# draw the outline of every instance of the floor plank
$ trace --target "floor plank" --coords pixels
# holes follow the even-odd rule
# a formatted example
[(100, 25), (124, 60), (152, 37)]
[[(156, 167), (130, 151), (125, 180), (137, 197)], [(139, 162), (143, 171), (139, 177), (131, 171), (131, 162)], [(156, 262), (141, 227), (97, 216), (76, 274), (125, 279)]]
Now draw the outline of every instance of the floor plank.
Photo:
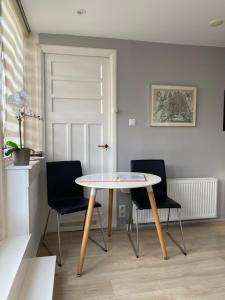
[[(114, 231), (112, 237), (108, 239), (109, 246), (109, 250), (106, 254), (89, 240), (87, 254), (84, 266), (84, 271), (82, 277), (76, 277), (76, 268), (79, 258), (79, 252), (82, 236), (82, 232), (66, 232), (62, 233), (63, 256), (63, 265), (61, 268), (57, 267), (54, 292), (54, 300), (91, 300), (126, 300), (124, 299), (135, 300), (156, 299), (163, 300), (186, 299), (209, 299), (216, 300), (225, 299), (225, 222), (216, 222), (212, 223), (187, 224), (183, 227), (187, 246), (188, 254), (186, 258), (175, 245), (167, 237), (166, 240), (169, 256), (169, 260), (163, 260), (158, 240), (154, 228), (150, 228), (141, 230), (140, 235), (141, 256), (138, 260), (134, 255), (125, 231), (126, 230)], [(47, 242), (54, 254), (57, 253), (57, 235), (54, 233), (49, 233), (46, 237)], [(171, 230), (176, 237), (180, 237), (178, 227), (174, 226)], [(41, 246), (39, 250), (39, 256), (48, 255), (45, 248)], [(92, 236), (99, 240), (100, 235), (97, 230), (92, 230)]]

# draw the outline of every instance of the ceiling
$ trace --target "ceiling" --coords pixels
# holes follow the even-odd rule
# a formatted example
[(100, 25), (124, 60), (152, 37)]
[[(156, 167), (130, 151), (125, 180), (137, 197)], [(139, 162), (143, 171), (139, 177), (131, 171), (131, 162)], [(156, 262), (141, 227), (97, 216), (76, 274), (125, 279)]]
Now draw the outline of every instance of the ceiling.
[[(225, 0), (37, 0), (21, 0), (31, 28), (33, 32), (39, 33), (68, 34), (85, 36), (104, 37), (135, 40), (181, 44), (199, 45), (216, 46), (225, 47), (225, 24), (219, 27), (213, 28), (208, 25), (210, 20), (219, 18), (225, 20)], [(87, 14), (81, 15), (77, 14), (78, 9), (85, 9)]]

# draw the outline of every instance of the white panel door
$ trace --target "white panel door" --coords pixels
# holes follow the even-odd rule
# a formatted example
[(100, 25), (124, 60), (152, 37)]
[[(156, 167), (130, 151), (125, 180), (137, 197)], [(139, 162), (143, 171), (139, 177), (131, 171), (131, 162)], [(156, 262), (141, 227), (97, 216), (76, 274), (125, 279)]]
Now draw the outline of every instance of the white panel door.
[[(81, 161), (84, 174), (113, 171), (113, 145), (109, 144), (113, 141), (112, 119), (113, 121), (113, 106), (111, 96), (111, 82), (110, 58), (85, 55), (81, 51), (76, 54), (45, 54), (45, 95), (46, 117), (46, 153), (48, 161), (73, 160), (79, 160)], [(101, 202), (103, 206), (103, 215), (104, 224), (107, 225), (107, 214), (108, 196), (105, 191), (98, 192), (97, 201)], [(78, 214), (74, 214), (65, 217), (64, 222), (71, 225), (73, 228), (76, 223), (80, 228), (79, 223), (83, 216)], [(108, 144), (108, 150), (98, 146)], [(88, 191), (84, 192), (88, 195)]]

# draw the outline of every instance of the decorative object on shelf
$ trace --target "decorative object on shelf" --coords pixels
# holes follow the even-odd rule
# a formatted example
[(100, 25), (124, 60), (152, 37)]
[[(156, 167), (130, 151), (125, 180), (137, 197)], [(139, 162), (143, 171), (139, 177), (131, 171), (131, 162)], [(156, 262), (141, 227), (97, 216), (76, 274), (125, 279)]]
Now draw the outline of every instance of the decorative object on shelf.
[(6, 156), (13, 155), (14, 163), (14, 165), (20, 166), (25, 165), (29, 165), (29, 163), (30, 153), (31, 149), (24, 147), (22, 141), (22, 122), (26, 117), (33, 118), (40, 120), (41, 120), (41, 117), (32, 112), (32, 110), (28, 105), (28, 97), (25, 91), (20, 91), (8, 97), (8, 104), (11, 106), (14, 113), (18, 121), (19, 125), (19, 147), (15, 142), (11, 141), (7, 141), (6, 143), (6, 147), (7, 149), (5, 153)]
[(197, 91), (196, 87), (184, 86), (153, 85), (152, 84), (151, 97), (151, 115), (150, 126), (195, 126), (196, 120), (196, 97)]
[(42, 160), (46, 157), (43, 156), (43, 151), (32, 151), (30, 154), (30, 161), (41, 160)]
[(30, 157), (39, 157), (43, 158), (44, 156), (43, 155), (43, 151), (33, 151), (30, 155)]

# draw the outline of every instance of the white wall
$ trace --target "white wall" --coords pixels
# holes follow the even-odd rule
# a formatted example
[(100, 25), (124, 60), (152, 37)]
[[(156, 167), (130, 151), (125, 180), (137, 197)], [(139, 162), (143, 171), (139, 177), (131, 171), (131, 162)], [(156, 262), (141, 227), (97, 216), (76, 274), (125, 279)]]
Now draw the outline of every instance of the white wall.
[[(161, 158), (166, 160), (168, 177), (205, 177), (212, 176), (219, 179), (218, 208), (218, 216), (221, 218), (225, 217), (225, 135), (222, 130), (223, 122), (223, 109), (225, 82), (225, 48), (176, 45), (113, 39), (96, 38), (60, 35), (40, 34), (40, 43), (46, 44), (117, 49), (118, 65), (118, 95), (118, 171), (129, 171), (131, 159), (150, 158)], [(183, 127), (177, 128), (148, 127), (148, 104), (151, 84), (191, 85), (197, 87), (197, 122), (196, 127), (192, 128)], [(136, 127), (128, 127), (128, 118), (134, 118), (138, 121)], [(120, 194), (118, 203), (127, 203), (129, 196)], [(121, 225), (125, 220), (118, 220)]]

